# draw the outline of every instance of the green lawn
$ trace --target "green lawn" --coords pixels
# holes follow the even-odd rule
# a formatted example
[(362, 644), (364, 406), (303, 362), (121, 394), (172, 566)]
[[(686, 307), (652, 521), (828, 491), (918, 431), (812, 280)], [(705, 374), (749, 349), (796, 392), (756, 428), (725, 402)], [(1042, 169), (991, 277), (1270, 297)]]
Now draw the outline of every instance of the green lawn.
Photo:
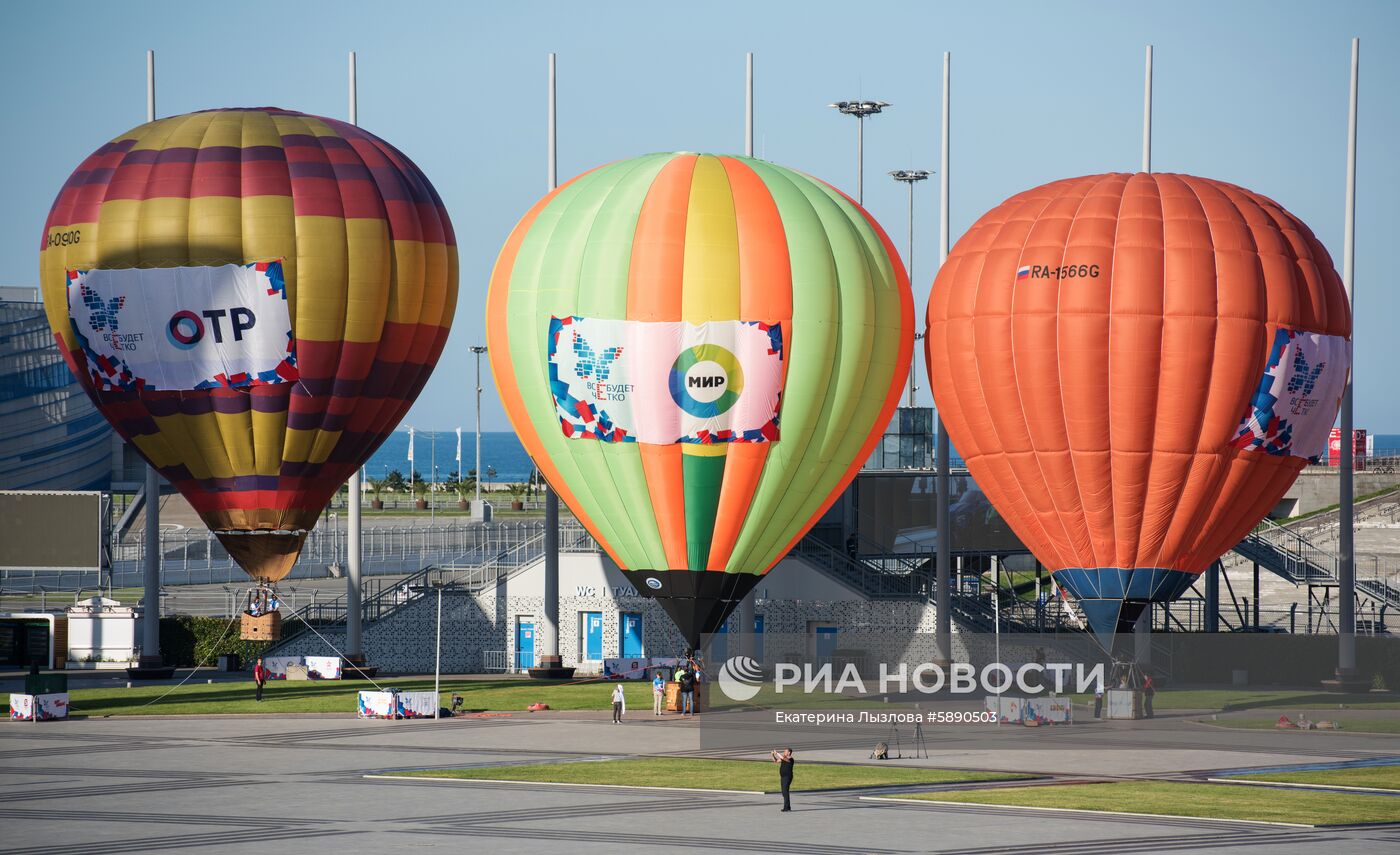
[[(252, 681), (204, 683), (197, 677), (158, 702), (147, 704), (172, 688), (168, 685), (139, 684), (129, 689), (121, 687), (72, 690), (70, 694), (71, 711), (74, 716), (139, 715), (355, 713), (357, 692), (377, 688), (365, 680), (291, 682), (273, 681), (266, 686), (262, 703), (255, 702)], [(517, 711), (523, 714), (528, 704), (541, 700), (557, 710), (609, 710), (613, 683), (542, 681), (519, 679), (442, 681), (442, 706), (449, 706), (452, 693), (462, 694), (467, 710)], [(649, 683), (628, 682), (623, 683), (629, 709), (651, 711), (651, 695)], [(431, 679), (378, 678), (379, 685), (411, 691), (430, 691), (434, 685)], [(0, 715), (8, 715), (8, 705), (0, 706)]]
[[(1400, 733), (1400, 718), (1345, 718), (1340, 720), (1343, 732), (1360, 733)], [(1277, 718), (1227, 718), (1212, 720), (1200, 720), (1203, 724), (1238, 729), (1274, 730)], [(1315, 720), (1328, 718), (1325, 710), (1309, 716)], [(1337, 731), (1310, 731), (1328, 733)]]
[[(266, 684), (263, 702), (255, 702), (252, 680), (206, 684), (203, 677), (198, 676), (153, 704), (172, 687), (167, 684), (138, 684), (129, 689), (124, 687), (74, 689), (70, 694), (71, 712), (73, 716), (140, 715), (354, 713), (357, 691), (375, 689), (375, 684), (362, 680), (288, 682), (278, 680)], [(615, 682), (596, 679), (573, 681), (538, 681), (518, 676), (487, 680), (442, 680), (442, 706), (450, 707), (452, 693), (462, 694), (466, 711), (510, 711), (524, 713), (528, 705), (542, 701), (555, 710), (611, 710), (611, 693)], [(749, 704), (782, 708), (869, 708), (872, 702), (837, 695), (776, 693), (768, 686)], [(649, 714), (652, 707), (651, 687), (648, 681), (623, 681), (629, 715)], [(378, 684), (408, 691), (431, 691), (432, 679), (379, 677)], [(713, 684), (710, 689), (716, 701), (726, 701)], [(0, 702), (0, 715), (8, 715), (8, 705)]]
[(909, 798), (966, 803), (1057, 808), (1326, 825), (1361, 823), (1400, 822), (1400, 799), (1395, 796), (1282, 790), (1249, 786), (1162, 782), (1129, 782), (986, 789), (973, 791), (918, 794)]
[[(685, 758), (642, 758), (634, 759), (396, 772), (392, 775), (461, 779), (482, 779), (579, 784), (604, 784), (751, 791), (774, 791), (779, 787), (775, 764), (765, 761), (699, 759)], [(963, 783), (1025, 779), (1030, 776), (1002, 773), (956, 770), (804, 763), (799, 759), (795, 770), (793, 790), (809, 790), (896, 785)]]
[(1265, 773), (1231, 776), (1244, 780), (1376, 788), (1400, 791), (1400, 765), (1388, 766), (1374, 766), (1337, 769)]

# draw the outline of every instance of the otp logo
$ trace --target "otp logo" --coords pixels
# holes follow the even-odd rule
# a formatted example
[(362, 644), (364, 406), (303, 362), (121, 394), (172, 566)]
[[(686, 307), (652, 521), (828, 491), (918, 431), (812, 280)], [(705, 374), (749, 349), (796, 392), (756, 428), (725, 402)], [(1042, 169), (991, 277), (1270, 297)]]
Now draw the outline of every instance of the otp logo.
[(225, 336), (224, 319), (228, 320), (228, 329), (233, 341), (242, 341), (244, 333), (256, 326), (256, 315), (247, 307), (235, 307), (230, 309), (205, 310), (198, 315), (190, 310), (181, 310), (172, 315), (167, 325), (167, 337), (170, 343), (179, 349), (186, 350), (193, 348), (204, 338), (207, 330), (212, 330), (215, 343), (223, 343)]
[(167, 337), (171, 344), (178, 348), (186, 350), (192, 348), (203, 338), (205, 331), (203, 323), (195, 313), (187, 310), (182, 310), (173, 315), (167, 326)]

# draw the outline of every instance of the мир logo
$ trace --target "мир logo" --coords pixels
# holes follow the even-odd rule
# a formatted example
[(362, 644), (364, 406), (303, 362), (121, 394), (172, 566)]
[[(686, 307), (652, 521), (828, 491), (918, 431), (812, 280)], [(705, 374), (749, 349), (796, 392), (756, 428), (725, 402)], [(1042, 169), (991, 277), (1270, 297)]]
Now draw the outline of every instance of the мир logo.
[(717, 682), (722, 692), (733, 701), (749, 701), (759, 693), (763, 679), (762, 669), (756, 660), (747, 656), (734, 656), (727, 660), (720, 669)]
[(699, 418), (714, 418), (728, 411), (738, 400), (744, 388), (744, 377), (741, 365), (734, 353), (719, 345), (704, 344), (688, 348), (679, 355), (672, 366), (668, 383), (672, 400), (686, 413)]

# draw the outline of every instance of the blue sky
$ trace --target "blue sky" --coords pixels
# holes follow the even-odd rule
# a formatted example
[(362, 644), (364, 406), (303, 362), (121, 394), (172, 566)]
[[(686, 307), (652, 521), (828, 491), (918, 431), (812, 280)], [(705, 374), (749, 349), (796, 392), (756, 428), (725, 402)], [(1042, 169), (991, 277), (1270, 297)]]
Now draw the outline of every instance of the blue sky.
[[(346, 116), (346, 52), (360, 54), (359, 123), (411, 155), (433, 181), (453, 217), (461, 254), (461, 299), (448, 351), (406, 422), (439, 430), (472, 423), (468, 345), (481, 341), (485, 287), (497, 252), (515, 221), (545, 190), (545, 64), (548, 51), (559, 53), (561, 180), (603, 162), (661, 150), (742, 152), (744, 52), (756, 52), (757, 154), (854, 190), (854, 122), (824, 107), (833, 100), (867, 96), (894, 104), (866, 127), (866, 204), (904, 248), (907, 191), (884, 174), (893, 168), (937, 168), (941, 54), (953, 52), (952, 238), (1005, 197), (1057, 177), (1137, 169), (1140, 160), (1143, 45), (1155, 45), (1154, 168), (1224, 179), (1271, 196), (1309, 224), (1341, 265), (1350, 38), (1362, 37), (1357, 253), (1356, 424), (1376, 432), (1400, 432), (1400, 400), (1389, 366), (1400, 362), (1400, 296), (1384, 266), (1400, 226), (1394, 141), (1400, 138), (1399, 4), (1390, 2), (1081, 2), (932, 3), (714, 2), (687, 5), (650, 2), (367, 3), (363, 2), (91, 2), (6, 4), (7, 48), (0, 55), (0, 110), (7, 132), (0, 136), (0, 284), (37, 284), (37, 237), (56, 191), (78, 162), (102, 142), (144, 121), (144, 50), (157, 50), (160, 115), (224, 106), (276, 105), (334, 117)], [(914, 283), (921, 314), (937, 255), (937, 183), (918, 186)], [(487, 430), (509, 427), (490, 390), (482, 419)]]

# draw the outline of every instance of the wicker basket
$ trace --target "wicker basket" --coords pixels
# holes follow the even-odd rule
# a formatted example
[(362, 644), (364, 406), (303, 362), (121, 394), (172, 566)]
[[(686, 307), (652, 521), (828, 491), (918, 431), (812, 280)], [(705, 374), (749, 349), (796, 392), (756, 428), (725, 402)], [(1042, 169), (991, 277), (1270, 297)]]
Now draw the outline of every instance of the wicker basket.
[(240, 628), (240, 636), (241, 640), (264, 641), (276, 641), (281, 639), (282, 633), (282, 624), (280, 612), (273, 611), (262, 615), (256, 616), (245, 613), (241, 615)]

